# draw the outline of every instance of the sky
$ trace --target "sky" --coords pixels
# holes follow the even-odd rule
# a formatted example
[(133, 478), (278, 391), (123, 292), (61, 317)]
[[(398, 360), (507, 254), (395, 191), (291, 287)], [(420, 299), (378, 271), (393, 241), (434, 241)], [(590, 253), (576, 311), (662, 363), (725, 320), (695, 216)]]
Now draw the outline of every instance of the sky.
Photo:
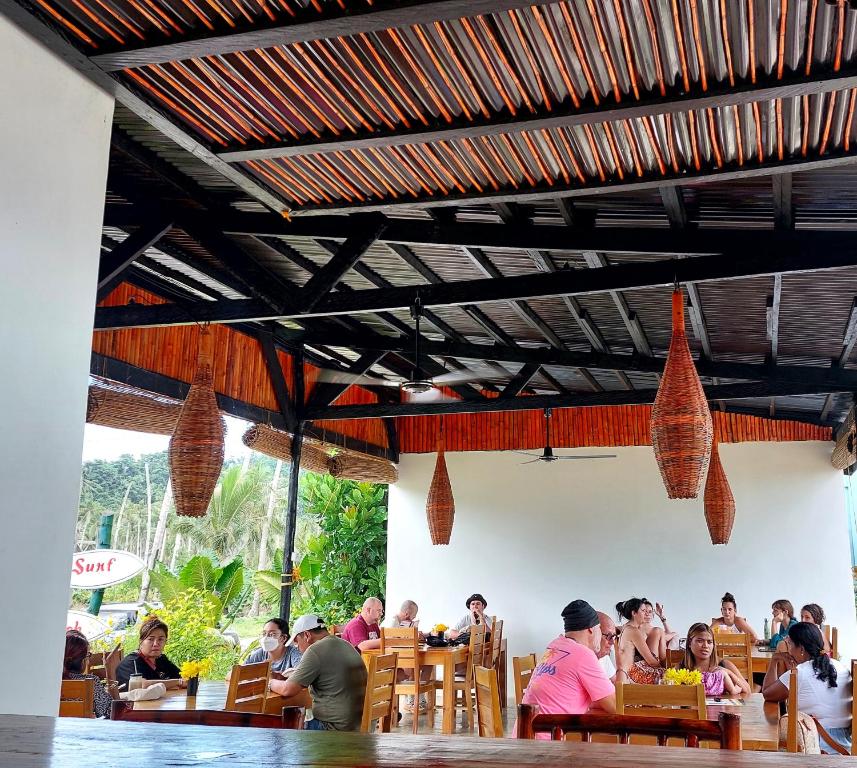
[[(99, 459), (113, 460), (124, 454), (130, 454), (136, 457), (145, 454), (168, 450), (169, 436), (115, 429), (87, 423), (85, 427), (83, 454), (83, 462)], [(240, 440), (249, 423), (229, 416), (224, 416), (227, 428), (225, 444), (226, 458), (237, 457), (241, 458), (250, 451)]]

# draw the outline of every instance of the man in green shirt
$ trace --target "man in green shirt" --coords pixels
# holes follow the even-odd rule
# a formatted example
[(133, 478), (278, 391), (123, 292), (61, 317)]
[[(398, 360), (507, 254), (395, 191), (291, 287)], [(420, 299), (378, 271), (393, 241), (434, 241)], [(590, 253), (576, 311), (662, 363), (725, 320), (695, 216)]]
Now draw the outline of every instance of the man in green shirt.
[(294, 643), (303, 655), (297, 667), (286, 680), (270, 680), (270, 690), (283, 696), (294, 696), (309, 688), (312, 698), (314, 719), (305, 723), (305, 729), (356, 731), (360, 729), (367, 679), (367, 671), (361, 656), (349, 643), (330, 634), (319, 617), (313, 613), (298, 618), (292, 628), (292, 636), (288, 644)]

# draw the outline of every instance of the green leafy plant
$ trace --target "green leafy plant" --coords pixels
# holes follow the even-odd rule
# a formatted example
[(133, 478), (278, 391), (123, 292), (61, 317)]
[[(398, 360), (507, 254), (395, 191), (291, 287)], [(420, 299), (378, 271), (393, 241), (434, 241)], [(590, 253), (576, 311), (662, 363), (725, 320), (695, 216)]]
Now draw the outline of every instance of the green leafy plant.
[[(384, 597), (386, 581), (387, 510), (385, 486), (339, 480), (328, 475), (306, 474), (303, 479), (301, 490), (305, 514), (314, 519), (318, 533), (308, 536), (305, 543), (306, 553), (301, 562), (300, 577), (293, 601), (293, 615), (310, 612), (318, 613), (331, 622), (341, 623), (355, 616), (367, 596)], [(304, 561), (313, 565), (304, 572)]]
[[(178, 666), (187, 661), (197, 661), (211, 658), (212, 666), (205, 679), (222, 679), (238, 661), (241, 649), (226, 640), (215, 627), (220, 617), (221, 602), (213, 593), (194, 587), (189, 587), (164, 601), (164, 607), (155, 613), (170, 627), (165, 652), (169, 659)], [(139, 641), (139, 624), (146, 619), (141, 615), (137, 628), (127, 633), (124, 648), (126, 654), (137, 648)]]
[(242, 559), (236, 558), (222, 566), (218, 566), (212, 559), (204, 555), (197, 555), (190, 559), (177, 575), (170, 572), (162, 563), (151, 573), (151, 581), (165, 603), (190, 591), (194, 591), (204, 595), (206, 603), (216, 614), (213, 626), (218, 625), (224, 612), (231, 617), (241, 605), (247, 593), (244, 589), (244, 569)]

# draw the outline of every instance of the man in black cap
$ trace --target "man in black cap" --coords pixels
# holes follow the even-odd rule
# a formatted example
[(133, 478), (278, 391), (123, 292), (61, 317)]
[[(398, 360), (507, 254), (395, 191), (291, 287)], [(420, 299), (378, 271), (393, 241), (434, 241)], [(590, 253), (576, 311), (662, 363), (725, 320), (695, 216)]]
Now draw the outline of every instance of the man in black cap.
[(491, 618), (484, 615), (484, 611), (487, 606), (487, 602), (483, 596), (479, 593), (475, 593), (466, 600), (466, 605), (469, 612), (465, 616), (460, 619), (458, 623), (451, 628), (447, 634), (450, 639), (456, 639), (462, 632), (469, 631), (470, 626), (482, 624), (490, 631), (491, 625)]
[(550, 643), (538, 666), (533, 673), (523, 697), (523, 703), (538, 705), (542, 714), (584, 714), (593, 708), (609, 713), (616, 713), (615, 689), (598, 661), (597, 654), (601, 647), (601, 632), (598, 613), (585, 600), (575, 600), (567, 605), (562, 612), (565, 632)]

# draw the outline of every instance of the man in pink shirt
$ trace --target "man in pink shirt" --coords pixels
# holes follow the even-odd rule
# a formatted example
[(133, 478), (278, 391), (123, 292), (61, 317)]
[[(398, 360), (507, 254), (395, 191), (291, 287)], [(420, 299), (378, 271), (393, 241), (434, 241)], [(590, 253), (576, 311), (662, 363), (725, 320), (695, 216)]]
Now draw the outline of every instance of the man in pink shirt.
[(379, 599), (372, 597), (365, 599), (360, 614), (348, 622), (342, 632), (341, 637), (352, 645), (359, 651), (380, 648), (380, 629), (378, 624), (383, 614), (383, 605)]
[(594, 708), (611, 714), (616, 712), (615, 689), (599, 662), (596, 654), (601, 648), (601, 633), (598, 614), (585, 600), (575, 600), (562, 611), (565, 633), (551, 642), (531, 678), (523, 697), (523, 704), (537, 705), (541, 714), (583, 714)]

